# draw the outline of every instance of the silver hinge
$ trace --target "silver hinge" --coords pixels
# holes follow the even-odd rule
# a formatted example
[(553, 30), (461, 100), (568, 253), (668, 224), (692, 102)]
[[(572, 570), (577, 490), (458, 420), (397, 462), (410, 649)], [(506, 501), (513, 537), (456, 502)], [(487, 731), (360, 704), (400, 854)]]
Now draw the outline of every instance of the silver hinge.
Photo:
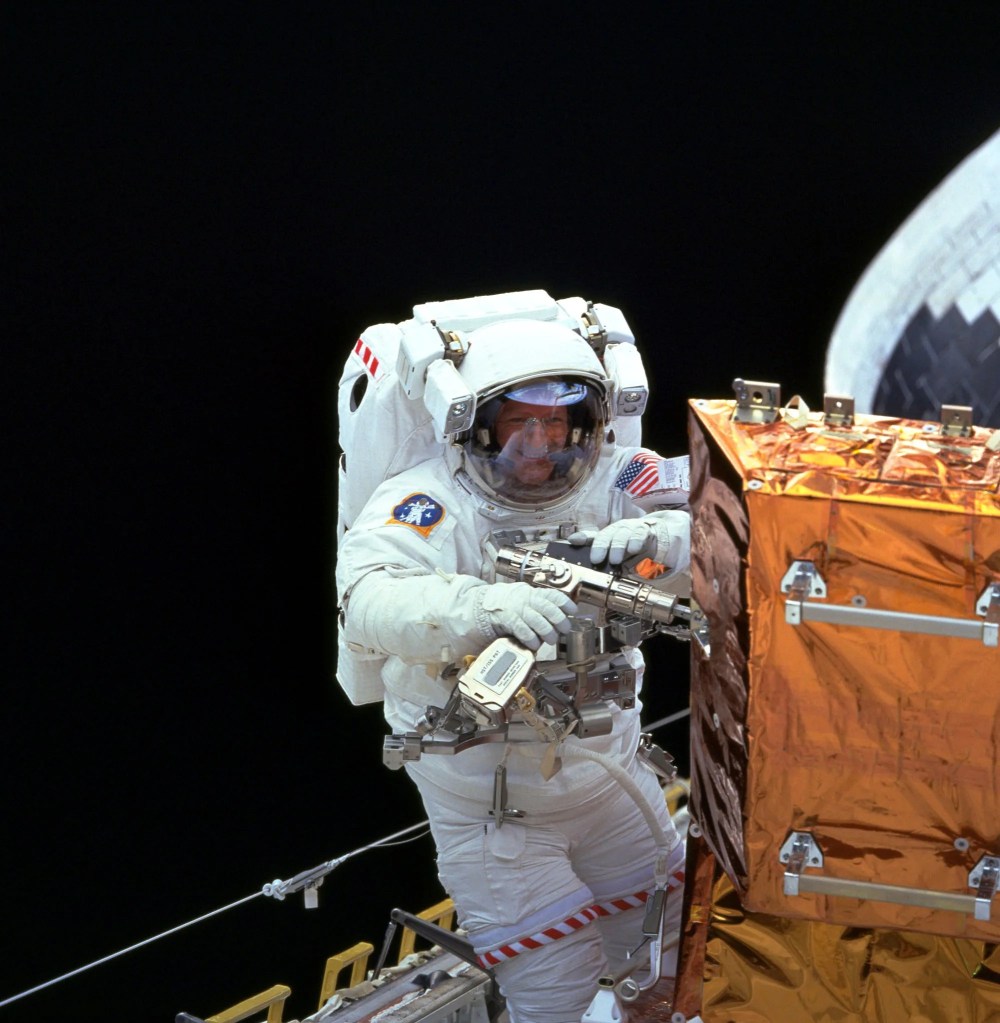
[(736, 397), (736, 406), (733, 417), (737, 422), (747, 423), (766, 424), (774, 422), (778, 417), (781, 404), (781, 391), (780, 384), (745, 380), (737, 377), (733, 382), (733, 387)]
[(986, 621), (867, 608), (860, 594), (848, 605), (816, 603), (826, 597), (826, 585), (812, 561), (794, 561), (780, 582), (781, 592), (786, 594), (785, 621), (796, 626), (808, 622), (881, 629), (980, 640), (985, 646), (997, 648), (1000, 643), (1000, 583), (990, 583), (977, 600), (976, 613)]
[(990, 921), (992, 902), (1000, 877), (1000, 858), (984, 855), (968, 875), (968, 887), (976, 889), (976, 894), (970, 895), (879, 883), (833, 878), (819, 873), (807, 874), (805, 869), (822, 870), (824, 866), (823, 853), (810, 832), (791, 832), (779, 851), (779, 861), (785, 865), (783, 891), (786, 896), (813, 894), (883, 902), (965, 913), (981, 921)]

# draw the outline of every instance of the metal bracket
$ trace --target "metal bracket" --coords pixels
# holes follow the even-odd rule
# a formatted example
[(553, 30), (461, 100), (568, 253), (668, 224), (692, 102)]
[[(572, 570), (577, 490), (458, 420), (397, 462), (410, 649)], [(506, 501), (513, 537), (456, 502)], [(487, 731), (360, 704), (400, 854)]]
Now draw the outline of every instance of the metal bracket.
[(823, 853), (809, 832), (792, 832), (783, 844), (779, 853), (779, 860), (786, 865), (784, 876), (784, 894), (794, 896), (800, 894), (800, 881), (802, 873), (806, 866), (822, 868), (824, 861)]
[(973, 411), (970, 406), (942, 405), (940, 411), (942, 427), (942, 434), (949, 436), (967, 437), (971, 435), (973, 426)]
[(678, 771), (673, 757), (659, 746), (653, 742), (651, 733), (641, 733), (640, 742), (637, 753), (654, 771), (664, 783), (671, 784), (676, 779)]
[(418, 761), (421, 756), (421, 735), (413, 733), (395, 733), (389, 736), (385, 736), (383, 740), (383, 764), (391, 770), (397, 770), (403, 767), (405, 763)]
[(826, 599), (827, 594), (826, 585), (812, 561), (794, 561), (782, 579), (780, 584), (782, 592), (788, 594), (786, 602), (786, 621), (793, 625), (799, 625), (803, 619), (803, 602), (808, 598)]
[(585, 338), (598, 356), (603, 358), (605, 347), (607, 343), (608, 333), (601, 320), (593, 302), (588, 300), (586, 312), (582, 315), (581, 320), (585, 334)]
[(974, 914), (975, 920), (989, 921), (991, 917), (991, 903), (1000, 881), (1000, 858), (989, 856), (983, 856), (970, 873), (968, 881), (969, 887), (977, 889)]
[(507, 806), (506, 766), (502, 763), (497, 765), (495, 773), (493, 797), (493, 806), (488, 813), (494, 818), (498, 831), (507, 819), (519, 819), (524, 817), (524, 812)]
[(983, 625), (983, 641), (985, 645), (997, 647), (1000, 640), (1000, 583), (992, 582), (986, 588), (977, 600), (976, 613), (986, 619)]
[(795, 627), (806, 621), (848, 626), (873, 628), (980, 640), (984, 646), (996, 648), (1000, 645), (1000, 583), (990, 583), (977, 600), (976, 611), (978, 615), (985, 618), (985, 622), (970, 619), (866, 608), (862, 600), (851, 605), (819, 604), (814, 601), (827, 597), (826, 585), (812, 561), (794, 561), (781, 580), (780, 591), (788, 595), (785, 604), (785, 621)]
[(854, 424), (855, 404), (855, 397), (835, 395), (824, 395), (824, 421), (827, 426), (850, 427)]
[(976, 610), (977, 614), (984, 617), (989, 621), (1000, 622), (1000, 582), (991, 582), (978, 597)]
[(479, 728), (459, 734), (431, 735), (416, 733), (395, 733), (383, 738), (383, 765), (393, 770), (403, 767), (405, 763), (419, 761), (424, 754), (454, 755), (471, 748), (490, 743), (507, 742), (510, 738), (510, 729), (504, 725), (493, 728)]
[(468, 345), (458, 331), (442, 329), (434, 319), (430, 322), (435, 328), (444, 346), (444, 358), (452, 362), (456, 367), (460, 366), (468, 350)]
[(690, 635), (692, 639), (696, 641), (697, 647), (701, 650), (705, 657), (711, 657), (710, 627), (707, 616), (698, 608), (692, 610)]
[(737, 422), (764, 424), (773, 423), (778, 417), (781, 404), (781, 390), (779, 384), (755, 381), (748, 381), (737, 377), (733, 382), (733, 387), (736, 397), (736, 406), (733, 417)]
[(828, 595), (825, 582), (812, 561), (794, 561), (781, 581), (781, 591), (788, 594), (794, 599), (801, 600), (807, 597), (823, 599)]
[(803, 872), (808, 868), (822, 869), (824, 865), (823, 853), (810, 832), (792, 832), (781, 847), (778, 860), (785, 865), (783, 891), (786, 896), (813, 894), (883, 902), (971, 914), (976, 920), (987, 921), (991, 919), (992, 900), (1000, 883), (1000, 857), (984, 855), (968, 875), (968, 886), (976, 890), (975, 896), (880, 883), (837, 878)]

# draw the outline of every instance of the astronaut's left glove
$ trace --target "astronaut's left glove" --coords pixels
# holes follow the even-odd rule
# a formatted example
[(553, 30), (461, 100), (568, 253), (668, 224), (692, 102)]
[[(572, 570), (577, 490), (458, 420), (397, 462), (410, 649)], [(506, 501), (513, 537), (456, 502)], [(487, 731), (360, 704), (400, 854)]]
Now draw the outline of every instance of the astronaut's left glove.
[(593, 565), (619, 566), (627, 560), (634, 562), (646, 557), (664, 565), (672, 572), (684, 572), (690, 567), (690, 517), (687, 512), (675, 510), (664, 510), (647, 514), (642, 519), (622, 519), (598, 530), (581, 530), (569, 536), (569, 542), (577, 546), (591, 542), (590, 560)]

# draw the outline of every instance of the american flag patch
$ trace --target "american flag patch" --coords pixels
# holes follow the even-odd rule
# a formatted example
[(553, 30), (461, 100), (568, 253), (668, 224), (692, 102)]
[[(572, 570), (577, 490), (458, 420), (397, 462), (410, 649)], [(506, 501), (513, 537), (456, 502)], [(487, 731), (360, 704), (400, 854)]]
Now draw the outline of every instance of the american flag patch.
[(614, 483), (614, 488), (621, 490), (633, 496), (641, 496), (658, 487), (660, 480), (661, 466), (664, 460), (653, 452), (642, 451), (635, 455), (618, 476)]

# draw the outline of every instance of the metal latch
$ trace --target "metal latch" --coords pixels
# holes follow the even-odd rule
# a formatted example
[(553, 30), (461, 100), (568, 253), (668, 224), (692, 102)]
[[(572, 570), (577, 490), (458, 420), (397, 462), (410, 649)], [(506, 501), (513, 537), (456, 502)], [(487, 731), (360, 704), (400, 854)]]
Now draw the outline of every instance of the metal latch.
[(781, 580), (781, 592), (788, 594), (786, 605), (786, 621), (797, 626), (801, 621), (801, 603), (808, 598), (826, 599), (827, 591), (825, 582), (812, 561), (794, 561)]
[(942, 427), (942, 433), (947, 436), (967, 437), (971, 435), (973, 426), (973, 411), (970, 406), (942, 405), (940, 411)]
[(736, 397), (736, 406), (733, 417), (737, 422), (747, 423), (766, 424), (774, 422), (778, 417), (781, 404), (781, 390), (779, 384), (755, 381), (748, 381), (737, 377), (733, 382), (733, 387)]
[(599, 357), (603, 358), (605, 347), (607, 343), (608, 333), (601, 320), (593, 302), (588, 300), (586, 311), (581, 318), (585, 333), (585, 337), (591, 347)]
[(779, 851), (779, 861), (785, 865), (783, 892), (786, 896), (813, 894), (883, 902), (965, 913), (981, 921), (990, 921), (992, 904), (1000, 878), (1000, 858), (985, 854), (968, 874), (968, 887), (976, 890), (976, 894), (970, 895), (879, 883), (829, 877), (819, 873), (807, 874), (805, 869), (823, 870), (825, 856), (810, 832), (791, 832)]
[[(1000, 626), (1000, 583), (994, 582), (989, 584), (977, 600), (976, 612), (985, 619), (984, 626), (984, 644), (997, 646), (997, 633)], [(992, 639), (986, 637), (989, 633)]]
[(858, 599), (850, 605), (816, 603), (826, 598), (826, 584), (812, 561), (794, 561), (779, 583), (782, 592), (788, 595), (785, 604), (785, 621), (796, 626), (808, 621), (847, 626), (864, 627), (980, 640), (985, 646), (997, 648), (1000, 643), (1000, 583), (990, 582), (977, 600), (976, 613), (986, 621), (867, 608), (863, 599)]
[(637, 752), (655, 772), (664, 783), (670, 784), (676, 779), (678, 771), (673, 757), (654, 742), (650, 733), (641, 733), (640, 742)]
[(977, 890), (974, 915), (977, 920), (990, 921), (991, 902), (1000, 880), (1000, 858), (989, 856), (983, 856), (969, 874), (968, 883), (969, 887)]
[(692, 597), (691, 604), (691, 636), (706, 658), (711, 655), (710, 632), (710, 625), (706, 615)]
[(383, 765), (392, 770), (397, 770), (403, 767), (405, 763), (414, 762), (421, 760), (421, 738), (418, 734), (410, 733), (395, 733), (383, 738)]
[(853, 425), (855, 410), (855, 397), (835, 395), (824, 395), (824, 421), (827, 426), (849, 427)]
[(461, 334), (454, 330), (447, 330), (438, 325), (436, 320), (431, 319), (431, 325), (435, 327), (444, 347), (443, 357), (452, 362), (456, 367), (460, 365), (468, 351), (469, 347)]
[(800, 878), (806, 866), (822, 868), (824, 861), (822, 851), (809, 832), (792, 832), (779, 851), (779, 860), (786, 865), (783, 890), (785, 895), (795, 896), (800, 894)]
[(496, 828), (499, 830), (507, 819), (519, 819), (524, 817), (524, 813), (517, 809), (507, 806), (508, 794), (506, 778), (506, 766), (502, 763), (496, 767), (495, 772), (492, 807), (489, 811), (490, 816), (494, 817)]

